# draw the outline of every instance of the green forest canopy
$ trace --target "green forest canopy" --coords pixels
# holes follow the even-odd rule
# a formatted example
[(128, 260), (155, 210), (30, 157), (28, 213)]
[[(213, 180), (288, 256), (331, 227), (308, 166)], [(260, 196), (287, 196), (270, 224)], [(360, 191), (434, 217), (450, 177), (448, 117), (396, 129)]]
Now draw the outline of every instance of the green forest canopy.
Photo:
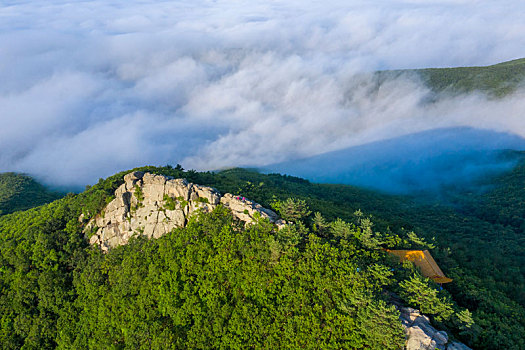
[[(391, 289), (460, 334), (459, 316), (463, 311), (452, 303), (448, 294), (410, 268), (397, 268), (378, 247), (382, 241), (397, 245), (412, 245), (408, 238), (371, 231), (371, 221), (358, 212), (353, 223), (336, 220), (321, 228), (310, 228), (306, 217), (296, 217), (297, 223), (279, 231), (264, 219), (247, 229), (236, 222), (225, 208), (219, 207), (213, 212), (191, 220), (189, 225), (157, 240), (138, 239), (107, 254), (87, 245), (78, 218), (81, 213), (92, 216), (100, 211), (123, 179), (119, 173), (78, 195), (72, 195), (38, 208), (3, 216), (0, 220), (1, 275), (1, 348), (142, 348), (217, 347), (240, 348), (284, 344), (293, 348), (305, 347), (397, 349), (403, 346), (404, 338), (397, 311), (388, 303), (389, 295), (384, 288)], [(192, 181), (217, 179), (226, 183), (245, 186), (250, 184), (236, 177), (182, 171), (167, 167), (147, 170), (187, 177)], [(415, 301), (410, 297), (418, 287), (424, 289), (429, 298)]]
[[(2, 348), (161, 348), (186, 346), (239, 348), (246, 344), (256, 347), (275, 343), (282, 338), (292, 347), (318, 347), (318, 343), (330, 348), (401, 348), (403, 339), (396, 312), (389, 304), (389, 291), (397, 293), (409, 304), (432, 316), (433, 321), (473, 347), (519, 349), (525, 346), (524, 278), (520, 268), (523, 264), (523, 213), (525, 166), (522, 161), (512, 172), (490, 180), (494, 187), (486, 194), (464, 193), (453, 198), (453, 205), (420, 202), (407, 197), (384, 195), (347, 186), (313, 184), (300, 178), (235, 169), (215, 174), (190, 171), (169, 167), (146, 167), (141, 170), (185, 178), (195, 183), (214, 186), (222, 192), (238, 193), (274, 208), (290, 208), (290, 201), (308, 206), (292, 212), (300, 217), (295, 225), (278, 232), (263, 221), (248, 229), (239, 226), (223, 207), (192, 222), (187, 228), (179, 229), (157, 240), (137, 239), (131, 244), (103, 254), (87, 245), (78, 218), (81, 213), (91, 217), (99, 212), (122, 181), (123, 173), (110, 177), (78, 195), (71, 195), (41, 207), (0, 217), (0, 343)], [(442, 290), (408, 266), (401, 267), (387, 258), (380, 248), (427, 248), (436, 245), (432, 253), (442, 268), (454, 281)]]

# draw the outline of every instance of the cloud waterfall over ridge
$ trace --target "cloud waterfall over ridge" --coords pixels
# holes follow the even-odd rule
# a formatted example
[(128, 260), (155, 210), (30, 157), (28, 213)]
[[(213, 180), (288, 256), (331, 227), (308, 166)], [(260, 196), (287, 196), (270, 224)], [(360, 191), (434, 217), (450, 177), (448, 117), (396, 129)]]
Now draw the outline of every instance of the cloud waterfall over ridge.
[(78, 2), (51, 0), (44, 3), (35, 1), (6, 1), (0, 8), (0, 171), (22, 171), (59, 185), (82, 185), (120, 170), (146, 164), (181, 163), (184, 167), (208, 170), (232, 166), (259, 166), (318, 154), (432, 129), (463, 126), (513, 133), (525, 138), (525, 124), (522, 119), (525, 103), (523, 90), (496, 101), (477, 93), (428, 103), (429, 91), (414, 77), (403, 77), (386, 83), (374, 91), (370, 71), (387, 69), (490, 64), (523, 56), (525, 25), (521, 18), (525, 5), (519, 1), (430, 1), (239, 1), (131, 1), (125, 3), (99, 0)]

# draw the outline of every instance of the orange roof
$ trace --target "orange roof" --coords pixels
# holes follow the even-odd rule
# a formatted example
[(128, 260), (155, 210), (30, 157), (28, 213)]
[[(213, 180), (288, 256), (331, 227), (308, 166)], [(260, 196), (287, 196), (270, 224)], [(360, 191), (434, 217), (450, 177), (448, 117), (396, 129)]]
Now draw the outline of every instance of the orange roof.
[(433, 258), (430, 254), (428, 250), (387, 250), (386, 251), (391, 254), (397, 256), (401, 262), (407, 260), (412, 262), (420, 269), (422, 274), (438, 283), (447, 283), (452, 282), (452, 279), (446, 277)]

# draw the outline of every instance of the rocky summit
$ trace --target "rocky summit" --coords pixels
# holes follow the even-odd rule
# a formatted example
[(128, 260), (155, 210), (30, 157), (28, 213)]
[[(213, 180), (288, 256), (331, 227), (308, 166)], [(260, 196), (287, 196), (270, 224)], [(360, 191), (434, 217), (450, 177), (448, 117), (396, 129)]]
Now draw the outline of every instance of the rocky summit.
[(236, 196), (228, 193), (221, 195), (216, 189), (191, 183), (184, 179), (175, 179), (160, 175), (140, 172), (132, 172), (124, 176), (124, 183), (115, 192), (115, 198), (106, 206), (104, 210), (86, 225), (85, 233), (96, 231), (90, 238), (90, 243), (99, 246), (104, 252), (115, 246), (126, 244), (133, 235), (141, 234), (149, 238), (157, 238), (169, 232), (176, 227), (185, 227), (190, 216), (197, 211), (209, 212), (220, 204), (230, 209), (234, 217), (248, 224), (252, 223), (257, 217), (266, 218), (281, 228), (285, 223), (275, 212), (241, 196)]

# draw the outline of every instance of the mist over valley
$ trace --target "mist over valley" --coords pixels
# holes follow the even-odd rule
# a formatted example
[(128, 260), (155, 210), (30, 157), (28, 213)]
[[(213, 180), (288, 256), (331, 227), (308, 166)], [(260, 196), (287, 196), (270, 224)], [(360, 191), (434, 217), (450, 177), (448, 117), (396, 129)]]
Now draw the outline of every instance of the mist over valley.
[(333, 349), (414, 350), (525, 349), (525, 21), (525, 1), (385, 0), (264, 1), (154, 0), (19, 1), (3, 0), (0, 4), (0, 349)]

